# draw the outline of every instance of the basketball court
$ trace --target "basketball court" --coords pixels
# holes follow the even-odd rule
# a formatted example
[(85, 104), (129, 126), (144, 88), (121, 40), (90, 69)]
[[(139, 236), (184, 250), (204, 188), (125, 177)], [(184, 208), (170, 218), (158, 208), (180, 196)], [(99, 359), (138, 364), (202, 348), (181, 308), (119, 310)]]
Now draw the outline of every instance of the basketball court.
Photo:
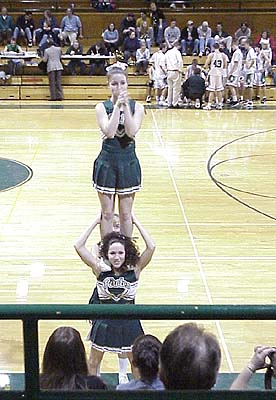
[[(143, 189), (135, 198), (135, 213), (156, 242), (156, 250), (153, 260), (141, 276), (137, 299), (138, 304), (274, 304), (276, 300), (275, 290), (276, 284), (275, 266), (276, 258), (276, 188), (276, 115), (274, 105), (265, 109), (213, 111), (147, 108), (142, 127), (137, 137), (137, 152), (143, 170)], [(1, 276), (0, 303), (17, 304), (46, 303), (87, 304), (96, 281), (90, 269), (84, 265), (75, 252), (73, 243), (99, 212), (99, 203), (96, 192), (90, 184), (93, 163), (102, 145), (95, 117), (94, 103), (65, 101), (61, 104), (29, 101), (25, 103), (7, 102), (0, 103), (0, 159), (15, 160), (26, 165), (30, 172), (25, 184), (0, 192), (1, 249), (0, 254)], [(239, 372), (251, 355), (255, 344), (275, 344), (274, 321), (203, 321), (204, 325), (218, 336), (223, 352), (222, 372)], [(0, 371), (23, 372), (22, 325), (16, 321), (0, 321)], [(69, 324), (80, 330), (84, 341), (89, 328), (88, 321), (42, 321), (40, 325), (40, 350), (42, 354), (47, 338), (54, 328), (60, 325)], [(162, 340), (171, 329), (180, 323), (176, 321), (143, 321), (145, 333), (154, 334)], [(103, 372), (117, 372), (116, 356), (105, 354)], [(91, 245), (99, 240), (98, 230), (92, 238)], [(85, 344), (89, 353), (89, 342)]]

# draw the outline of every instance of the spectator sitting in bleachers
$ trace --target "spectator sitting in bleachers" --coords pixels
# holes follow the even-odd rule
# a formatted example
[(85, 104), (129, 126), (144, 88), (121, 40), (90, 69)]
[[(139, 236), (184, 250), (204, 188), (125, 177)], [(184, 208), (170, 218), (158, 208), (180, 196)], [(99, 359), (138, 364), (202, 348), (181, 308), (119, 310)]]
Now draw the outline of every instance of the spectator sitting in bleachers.
[(243, 38), (244, 39), (250, 39), (251, 37), (251, 30), (248, 26), (247, 22), (242, 22), (239, 29), (237, 29), (234, 35), (235, 35), (235, 39), (239, 41)]
[[(90, 68), (89, 75), (104, 75), (106, 74), (105, 69), (106, 61), (107, 60), (98, 58), (99, 59), (94, 59), (90, 61)], [(90, 47), (87, 52), (88, 55), (94, 55), (107, 56), (108, 54), (107, 50), (103, 42), (100, 41)]]
[(181, 51), (182, 55), (186, 55), (187, 47), (190, 47), (193, 55), (197, 55), (199, 50), (199, 44), (198, 33), (196, 28), (192, 20), (189, 20), (186, 27), (182, 29), (181, 34)]
[(151, 52), (151, 47), (154, 39), (153, 36), (153, 30), (151, 26), (149, 26), (147, 20), (143, 20), (145, 21), (142, 21), (141, 27), (138, 31), (138, 27), (137, 30), (137, 36), (140, 41), (142, 41), (142, 40), (146, 42), (146, 45), (150, 52)]
[[(76, 69), (78, 69), (80, 70), (80, 74), (85, 74), (86, 68), (86, 66), (84, 62), (80, 59), (73, 59), (75, 60), (70, 60), (68, 64), (68, 69), (71, 75), (76, 75)], [(83, 53), (83, 49), (79, 41), (75, 40), (71, 46), (69, 46), (66, 52), (67, 55), (72, 55), (70, 56), (77, 55), (82, 55)]]
[(176, 20), (175, 19), (171, 19), (170, 25), (164, 30), (164, 37), (166, 44), (168, 48), (172, 48), (176, 42), (177, 43), (179, 40), (180, 42), (181, 32), (179, 28), (176, 24)]
[(207, 52), (207, 48), (209, 52), (214, 50), (213, 49), (214, 39), (213, 40), (211, 29), (207, 21), (203, 21), (201, 25), (198, 27), (199, 47), (199, 55), (200, 57)]
[(218, 22), (216, 26), (216, 30), (212, 33), (212, 36), (215, 42), (219, 43), (219, 44), (223, 42), (226, 44), (227, 49), (231, 52), (232, 38), (228, 33), (223, 30), (223, 24), (220, 22)]
[(28, 46), (31, 47), (33, 43), (32, 42), (33, 35), (35, 26), (34, 25), (34, 21), (32, 17), (32, 12), (28, 11), (25, 11), (24, 15), (22, 15), (18, 17), (16, 22), (16, 26), (14, 30), (13, 36), (16, 40), (20, 37), (26, 37), (28, 41)]
[[(22, 65), (22, 60), (20, 59), (9, 59), (8, 62), (8, 67), (9, 75), (15, 75), (17, 71)], [(22, 48), (17, 44), (15, 38), (12, 37), (10, 41), (11, 42), (7, 44), (4, 49), (4, 52), (21, 53), (22, 55), (23, 51)]]
[(67, 15), (62, 18), (61, 25), (61, 32), (59, 36), (60, 40), (64, 42), (68, 39), (69, 39), (71, 45), (79, 36), (79, 39), (83, 38), (82, 31), (82, 24), (80, 18), (76, 15), (73, 14), (73, 12), (72, 8), (67, 8), (66, 14)]
[(141, 47), (136, 51), (136, 75), (147, 75), (147, 68), (149, 64), (150, 55), (150, 51), (149, 50), (146, 46), (146, 42), (142, 40), (140, 43)]
[(69, 327), (59, 327), (52, 333), (47, 342), (43, 357), (42, 366), (42, 372), (40, 378), (40, 385), (41, 389), (64, 390), (73, 390), (106, 389), (106, 385), (102, 382), (100, 378), (93, 376), (88, 376), (88, 370), (85, 349), (82, 341), (79, 332), (73, 328)]
[(140, 11), (140, 16), (141, 17), (137, 18), (136, 25), (136, 30), (138, 33), (141, 27), (143, 22), (146, 21), (148, 26), (151, 26), (151, 19), (147, 14), (146, 10), (142, 9)]
[(199, 68), (195, 68), (193, 74), (182, 84), (183, 96), (187, 98), (187, 102), (189, 106), (192, 104), (192, 101), (195, 101), (195, 108), (199, 109), (200, 108), (202, 107), (202, 98), (204, 94), (206, 89), (205, 84), (205, 79), (201, 77), (201, 69)]
[[(230, 388), (232, 390), (242, 390), (247, 389), (248, 384), (252, 377), (255, 372), (260, 369), (269, 368), (273, 367), (274, 371), (276, 367), (276, 347), (268, 346), (258, 346), (254, 348), (254, 353), (252, 357), (249, 362), (243, 370), (238, 376), (232, 384)], [(266, 361), (269, 357), (270, 361), (268, 364)]]
[(57, 45), (58, 43), (58, 36), (60, 32), (60, 30), (58, 27), (57, 20), (52, 14), (50, 10), (46, 10), (45, 9), (43, 18), (39, 21), (39, 28), (35, 29), (33, 37), (33, 44), (36, 45), (36, 42), (40, 48), (43, 47), (49, 37), (53, 37), (52, 38)]
[(142, 335), (135, 340), (132, 347), (133, 365), (139, 370), (140, 379), (134, 380), (134, 379), (127, 383), (118, 385), (116, 390), (164, 390), (164, 386), (160, 379), (158, 375), (159, 365), (159, 357), (160, 349), (162, 344), (155, 336), (149, 335)]
[(158, 8), (157, 7), (156, 2), (152, 1), (150, 4), (150, 17), (152, 22), (151, 25), (153, 27), (155, 44), (159, 46), (162, 43), (163, 39), (163, 32), (166, 26), (166, 21), (165, 16), (162, 10)]
[(2, 43), (4, 39), (8, 41), (9, 43), (12, 37), (14, 27), (14, 23), (12, 17), (7, 13), (7, 9), (6, 7), (2, 7), (1, 11), (0, 22), (0, 43)]
[(125, 38), (129, 37), (130, 32), (134, 30), (135, 32), (136, 28), (136, 20), (133, 13), (131, 12), (126, 16), (125, 16), (121, 22), (120, 26), (120, 30), (121, 40), (123, 42)]
[(136, 35), (135, 31), (131, 31), (129, 36), (125, 38), (125, 39), (122, 46), (122, 50), (124, 54), (124, 62), (127, 63), (129, 62), (127, 61), (131, 58), (134, 60), (132, 61), (136, 61), (136, 52), (139, 47), (140, 49), (140, 43)]
[(166, 390), (209, 390), (215, 385), (221, 361), (221, 350), (217, 338), (211, 333), (206, 332), (204, 328), (194, 323), (187, 323), (176, 328), (167, 336), (162, 346), (160, 354), (160, 378), (163, 382)]
[(104, 31), (102, 35), (103, 41), (104, 39), (105, 46), (109, 54), (110, 53), (114, 53), (118, 50), (119, 46), (119, 35), (118, 31), (115, 27), (115, 25), (112, 21)]

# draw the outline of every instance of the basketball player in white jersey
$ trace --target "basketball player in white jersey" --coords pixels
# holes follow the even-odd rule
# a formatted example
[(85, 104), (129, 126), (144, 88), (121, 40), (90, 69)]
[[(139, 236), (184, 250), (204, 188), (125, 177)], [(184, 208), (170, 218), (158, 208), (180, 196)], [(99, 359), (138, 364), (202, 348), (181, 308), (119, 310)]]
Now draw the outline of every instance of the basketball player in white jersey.
[(217, 99), (217, 109), (222, 109), (222, 103), (224, 87), (223, 86), (223, 73), (227, 66), (227, 57), (224, 53), (219, 50), (219, 44), (215, 42), (214, 47), (214, 52), (210, 53), (208, 56), (204, 66), (204, 69), (210, 68), (208, 75), (209, 79), (209, 85), (207, 89), (209, 92), (208, 105), (203, 109), (210, 110), (211, 106), (214, 100)]
[(272, 54), (270, 59), (268, 57), (264, 51), (263, 52), (262, 47), (259, 43), (259, 45), (255, 47), (256, 59), (256, 68), (254, 76), (254, 85), (256, 88), (256, 100), (260, 100), (261, 96), (262, 96), (261, 104), (265, 104), (266, 102), (266, 77), (268, 72), (268, 68), (271, 67), (271, 62)]
[(242, 70), (243, 64), (242, 65), (243, 60), (243, 56), (238, 44), (238, 41), (233, 41), (232, 43), (232, 47), (233, 53), (231, 61), (228, 68), (228, 76), (227, 85), (229, 88), (231, 95), (232, 99), (231, 103), (230, 101), (231, 106), (236, 106), (239, 104), (237, 94), (238, 96), (239, 79)]
[(247, 51), (244, 68), (245, 70), (245, 100), (244, 107), (248, 109), (252, 109), (253, 107), (253, 100), (252, 102), (253, 94), (253, 88), (254, 76), (256, 68), (256, 54), (254, 50), (251, 46), (249, 40), (246, 40), (245, 44), (245, 48)]

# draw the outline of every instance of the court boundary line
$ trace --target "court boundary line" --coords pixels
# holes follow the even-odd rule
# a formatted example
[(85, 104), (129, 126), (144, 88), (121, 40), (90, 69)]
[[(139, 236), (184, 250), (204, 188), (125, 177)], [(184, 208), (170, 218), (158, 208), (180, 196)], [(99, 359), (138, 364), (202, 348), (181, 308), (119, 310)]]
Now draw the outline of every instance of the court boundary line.
[[(171, 165), (169, 159), (165, 157), (166, 162), (171, 179), (176, 195), (178, 202), (188, 233), (192, 246), (201, 278), (203, 283), (208, 300), (210, 305), (214, 304), (205, 273), (203, 268), (198, 250), (189, 223), (184, 207), (173, 173)], [(233, 364), (227, 346), (222, 330), (220, 322), (218, 320), (214, 320), (221, 342), (230, 372), (234, 372)], [(158, 139), (165, 156), (165, 147), (153, 110), (151, 110), (152, 117), (155, 128), (153, 131), (153, 135), (156, 135)]]
[(223, 149), (232, 144), (252, 137), (258, 135), (270, 133), (276, 131), (276, 128), (270, 128), (265, 130), (259, 131), (242, 136), (225, 143), (212, 152), (208, 160), (207, 165), (207, 171), (212, 182), (225, 194), (229, 197), (234, 200), (238, 203), (246, 207), (252, 211), (257, 213), (263, 216), (271, 219), (276, 221), (276, 217), (265, 212), (259, 209), (240, 199), (236, 196), (231, 193), (222, 185), (220, 181), (215, 178), (213, 174), (213, 171), (217, 165), (220, 165), (221, 161), (216, 163), (212, 164), (212, 162), (216, 155)]
[[(16, 206), (18, 200), (21, 194), (24, 187), (24, 185), (20, 185), (22, 186), (19, 186), (19, 189), (14, 200), (8, 215), (6, 219), (6, 220), (5, 224), (9, 224), (14, 210)], [(36, 157), (40, 147), (39, 143), (38, 145), (37, 143), (36, 148), (33, 154), (30, 165), (32, 166), (33, 163)], [(32, 176), (33, 178), (33, 175)]]

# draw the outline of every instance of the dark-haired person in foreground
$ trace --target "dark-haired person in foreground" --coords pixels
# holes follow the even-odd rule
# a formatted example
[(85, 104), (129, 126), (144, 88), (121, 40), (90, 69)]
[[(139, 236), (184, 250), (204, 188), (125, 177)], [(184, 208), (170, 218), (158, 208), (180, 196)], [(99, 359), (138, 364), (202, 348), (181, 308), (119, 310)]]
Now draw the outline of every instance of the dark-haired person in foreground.
[(40, 377), (40, 385), (41, 389), (63, 390), (84, 390), (95, 389), (97, 390), (106, 389), (106, 386), (102, 380), (96, 376), (88, 376), (88, 370), (84, 345), (81, 339), (79, 332), (74, 328), (64, 326), (66, 327), (59, 327), (52, 333), (47, 342), (43, 357), (42, 368), (42, 373)]
[(176, 328), (167, 336), (162, 346), (160, 354), (160, 378), (167, 390), (209, 390), (215, 385), (221, 361), (221, 350), (217, 339), (212, 333), (206, 332), (204, 328), (194, 323), (187, 323)]
[[(102, 221), (98, 217), (84, 232), (76, 243), (75, 248), (83, 262), (90, 267), (97, 278), (97, 290), (99, 299), (101, 304), (116, 304), (120, 305), (134, 304), (140, 275), (142, 271), (149, 263), (155, 250), (155, 246), (151, 238), (135, 217), (133, 216), (133, 223), (137, 228), (142, 237), (146, 247), (141, 255), (132, 239), (117, 232), (112, 232), (103, 237), (102, 241), (99, 247), (99, 252), (98, 256), (94, 255), (86, 246), (86, 242), (96, 226)], [(117, 320), (103, 319), (94, 320), (89, 338), (91, 342), (91, 349), (89, 361), (89, 370), (92, 375), (96, 374), (105, 352), (126, 354), (132, 363), (132, 358), (131, 347), (136, 338), (144, 334), (140, 321), (132, 319)], [(111, 271), (102, 272), (102, 268), (99, 261), (100, 256), (109, 263)], [(138, 371), (132, 366), (132, 373), (136, 376)]]
[(116, 390), (164, 390), (164, 386), (160, 379), (158, 375), (159, 367), (159, 356), (162, 343), (155, 336), (149, 335), (144, 335), (137, 338), (134, 343), (132, 347), (133, 365), (139, 370), (140, 379), (134, 380), (134, 379), (127, 383), (118, 385)]

